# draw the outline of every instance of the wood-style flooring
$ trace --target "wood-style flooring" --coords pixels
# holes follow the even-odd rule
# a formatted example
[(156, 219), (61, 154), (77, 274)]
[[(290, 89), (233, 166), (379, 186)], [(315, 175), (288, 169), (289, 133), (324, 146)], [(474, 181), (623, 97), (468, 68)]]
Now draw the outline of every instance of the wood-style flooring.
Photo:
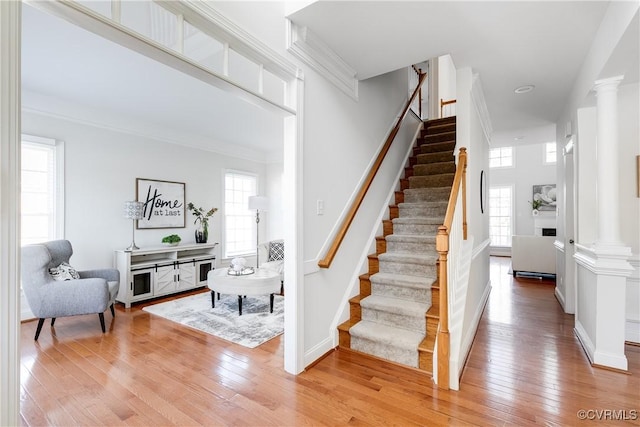
[[(118, 306), (114, 324), (109, 313), (105, 314), (110, 330), (101, 335), (97, 315), (58, 319), (53, 331), (46, 322), (38, 342), (32, 341), (37, 321), (22, 324), (21, 395), (21, 421), (24, 426), (127, 425), (158, 426), (234, 425), (249, 426), (383, 425), (422, 426), (453, 425), (505, 426), (548, 425), (640, 425), (640, 347), (626, 346), (630, 375), (591, 367), (573, 332), (573, 316), (564, 314), (554, 296), (554, 282), (511, 278), (509, 258), (491, 258), (492, 291), (462, 377), (461, 391), (439, 391), (425, 374), (342, 350), (334, 351), (298, 377), (283, 372), (281, 337), (251, 350), (146, 313), (139, 304), (128, 311)], [(581, 409), (590, 420), (580, 421)]]

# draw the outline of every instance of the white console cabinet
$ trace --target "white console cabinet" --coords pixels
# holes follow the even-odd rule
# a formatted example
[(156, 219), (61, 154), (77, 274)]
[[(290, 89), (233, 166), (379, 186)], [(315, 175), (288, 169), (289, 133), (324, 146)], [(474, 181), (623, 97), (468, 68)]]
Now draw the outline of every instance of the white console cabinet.
[(207, 275), (209, 271), (215, 268), (215, 248), (217, 243), (203, 244), (193, 244), (144, 248), (132, 251), (120, 250), (115, 251), (115, 265), (120, 273), (120, 285), (117, 301), (124, 303), (126, 308), (130, 308), (132, 302), (143, 300), (201, 287), (207, 285)]

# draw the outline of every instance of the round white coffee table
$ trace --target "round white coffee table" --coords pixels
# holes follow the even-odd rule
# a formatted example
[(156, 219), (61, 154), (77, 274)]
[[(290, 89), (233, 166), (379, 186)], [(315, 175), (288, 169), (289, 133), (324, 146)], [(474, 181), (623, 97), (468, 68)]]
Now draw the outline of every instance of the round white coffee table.
[(215, 293), (218, 293), (218, 300), (220, 294), (231, 294), (238, 295), (238, 299), (239, 315), (242, 315), (242, 297), (249, 295), (270, 295), (270, 312), (273, 313), (274, 293), (279, 293), (281, 289), (280, 273), (267, 269), (256, 269), (255, 273), (247, 275), (236, 276), (227, 274), (227, 268), (219, 268), (209, 271), (207, 276), (208, 286), (211, 291), (212, 307), (215, 308)]

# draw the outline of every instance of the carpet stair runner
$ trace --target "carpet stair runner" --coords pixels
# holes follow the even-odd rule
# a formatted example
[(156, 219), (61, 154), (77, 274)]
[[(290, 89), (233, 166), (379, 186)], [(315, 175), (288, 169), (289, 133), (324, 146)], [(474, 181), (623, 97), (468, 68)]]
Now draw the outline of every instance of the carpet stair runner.
[(369, 255), (369, 272), (360, 277), (360, 294), (350, 300), (350, 319), (339, 326), (339, 346), (426, 371), (432, 373), (434, 344), (439, 318), (437, 275), (438, 254), (435, 248), (435, 238), (439, 226), (443, 223), (455, 171), (454, 153), (456, 136), (456, 124), (455, 117), (427, 121), (418, 140), (400, 183), (401, 190), (395, 193), (395, 205), (389, 207), (390, 219), (383, 221), (383, 236), (376, 237), (376, 254)]

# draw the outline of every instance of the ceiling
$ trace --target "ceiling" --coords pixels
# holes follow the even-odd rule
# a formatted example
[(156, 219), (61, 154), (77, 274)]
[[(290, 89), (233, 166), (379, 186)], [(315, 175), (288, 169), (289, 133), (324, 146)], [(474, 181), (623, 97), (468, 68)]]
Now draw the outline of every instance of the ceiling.
[(23, 9), (22, 68), (23, 105), (27, 111), (39, 111), (86, 122), (95, 123), (141, 135), (151, 136), (169, 142), (261, 160), (282, 158), (283, 125), (281, 117), (253, 105), (217, 88), (32, 7), (25, 5)]
[[(289, 18), (300, 26), (305, 26), (321, 39), (355, 70), (359, 79), (365, 79), (448, 53), (452, 58), (456, 68), (471, 67), (480, 77), (494, 132), (498, 135), (522, 136), (522, 143), (555, 140), (555, 123), (566, 104), (575, 79), (607, 9), (609, 2), (599, 1), (439, 1), (372, 1), (364, 3), (360, 1), (318, 1), (293, 13)], [(619, 56), (625, 63), (635, 65), (625, 78), (625, 82), (638, 82), (638, 39), (636, 22), (635, 34), (628, 30), (626, 54)], [(535, 90), (525, 94), (514, 94), (514, 88), (529, 84), (535, 85)]]
[[(609, 4), (603, 1), (440, 1), (321, 1), (312, 3), (289, 16), (294, 22), (311, 30), (357, 71), (358, 78), (362, 80), (449, 53), (457, 68), (470, 67), (480, 76), (494, 132), (492, 144), (512, 143), (517, 135), (520, 144), (555, 140), (555, 123), (567, 102), (571, 88)], [(23, 105), (28, 109), (45, 111), (94, 123), (97, 117), (111, 127), (172, 142), (264, 161), (282, 155), (282, 118), (214, 87), (50, 15), (25, 5), (23, 9)], [(625, 83), (638, 82), (638, 22), (637, 18), (628, 29), (603, 72), (612, 73), (626, 72)], [(526, 94), (515, 94), (513, 89), (526, 84), (535, 85), (535, 90)]]

